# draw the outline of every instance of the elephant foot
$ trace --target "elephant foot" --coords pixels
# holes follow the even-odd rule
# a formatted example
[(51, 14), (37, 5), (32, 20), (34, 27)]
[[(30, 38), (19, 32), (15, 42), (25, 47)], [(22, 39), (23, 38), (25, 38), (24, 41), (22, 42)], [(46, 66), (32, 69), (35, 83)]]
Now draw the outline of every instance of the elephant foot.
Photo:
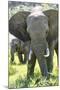
[(10, 62), (13, 63), (14, 61), (14, 57), (11, 57), (11, 58)]
[(53, 75), (53, 73), (48, 72), (48, 75), (46, 79), (47, 80), (51, 78), (52, 78), (56, 77)]
[(50, 79), (49, 75), (48, 77), (41, 76), (43, 77), (37, 78), (36, 82), (35, 80), (35, 85), (39, 83), (41, 82), (39, 81), (46, 81)]
[[(34, 69), (36, 62), (36, 57), (34, 53), (32, 53), (31, 58), (32, 59), (28, 60), (27, 71), (27, 77), (29, 80), (29, 78), (34, 76)], [(31, 53), (31, 52), (30, 51), (30, 53)]]
[(11, 59), (10, 64), (13, 64), (14, 62), (14, 60), (12, 60)]

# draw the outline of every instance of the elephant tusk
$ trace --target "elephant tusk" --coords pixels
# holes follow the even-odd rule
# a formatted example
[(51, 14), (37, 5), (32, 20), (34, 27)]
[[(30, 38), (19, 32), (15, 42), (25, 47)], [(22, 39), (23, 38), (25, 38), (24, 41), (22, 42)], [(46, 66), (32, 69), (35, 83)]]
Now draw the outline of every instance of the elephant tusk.
[(31, 48), (30, 50), (29, 55), (29, 60), (31, 60), (32, 52)]
[(49, 57), (50, 53), (49, 48), (48, 47), (46, 51), (47, 53), (48, 54), (44, 55), (45, 59), (47, 57)]

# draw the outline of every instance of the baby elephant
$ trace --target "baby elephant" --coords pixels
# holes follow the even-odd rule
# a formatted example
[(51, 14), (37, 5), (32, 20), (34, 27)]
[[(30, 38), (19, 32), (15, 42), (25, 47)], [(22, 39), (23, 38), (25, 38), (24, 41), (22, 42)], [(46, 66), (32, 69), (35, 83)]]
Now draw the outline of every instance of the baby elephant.
[[(21, 63), (25, 64), (27, 60), (27, 54), (25, 49), (24, 44), (21, 40), (17, 39), (12, 39), (11, 44), (11, 63), (13, 63), (14, 59), (14, 53), (17, 52), (20, 63)], [(22, 54), (24, 54), (24, 59), (22, 55)]]

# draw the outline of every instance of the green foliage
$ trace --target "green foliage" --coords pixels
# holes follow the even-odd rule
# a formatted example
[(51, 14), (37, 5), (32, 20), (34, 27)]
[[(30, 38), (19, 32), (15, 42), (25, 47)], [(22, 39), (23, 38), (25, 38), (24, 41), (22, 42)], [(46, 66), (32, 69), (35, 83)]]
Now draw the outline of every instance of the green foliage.
[[(52, 77), (49, 80), (46, 80), (45, 78), (42, 77), (42, 78), (40, 78), (38, 83), (36, 83), (36, 87), (56, 86), (57, 85), (58, 86), (58, 81), (57, 78), (55, 77), (55, 79)], [(56, 80), (55, 80), (56, 79)]]
[[(51, 76), (47, 81), (46, 78), (41, 76), (41, 72), (39, 68), (38, 62), (36, 62), (34, 73), (34, 77), (33, 75), (30, 79), (27, 79), (27, 63), (23, 65), (24, 64), (18, 64), (20, 65), (16, 64), (12, 64), (12, 66), (9, 62), (9, 88), (24, 88), (33, 87), (31, 88), (36, 87), (40, 87), (53, 86), (58, 86), (59, 84), (58, 72), (57, 65), (57, 57), (55, 51), (54, 54), (55, 52), (54, 56), (54, 60), (53, 61), (54, 65), (53, 72)], [(18, 59), (17, 57), (16, 59), (17, 55), (16, 53), (15, 57), (15, 60), (18, 61), (17, 59)], [(9, 56), (10, 56), (10, 55), (9, 54)]]

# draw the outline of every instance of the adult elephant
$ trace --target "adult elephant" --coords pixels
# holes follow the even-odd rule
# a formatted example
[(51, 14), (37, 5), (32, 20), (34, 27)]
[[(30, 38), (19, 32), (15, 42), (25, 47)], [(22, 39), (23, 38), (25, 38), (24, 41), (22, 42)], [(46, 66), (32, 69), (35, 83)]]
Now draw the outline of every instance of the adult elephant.
[[(58, 33), (58, 11), (55, 10), (47, 10), (42, 12), (43, 15), (42, 17), (43, 17), (42, 20), (39, 21), (40, 22), (43, 21), (44, 23), (42, 23), (42, 27), (39, 28), (43, 28), (44, 25), (47, 25), (47, 28), (48, 30), (45, 29), (46, 27), (44, 29), (42, 33), (44, 32), (45, 35), (43, 36), (43, 34), (40, 35), (39, 33), (39, 36), (42, 36), (46, 38), (43, 38), (41, 37), (41, 39), (39, 40), (39, 39), (36, 40), (36, 44), (38, 46), (37, 43), (38, 43), (38, 40), (39, 40), (40, 43), (40, 40), (41, 40), (41, 42), (42, 44), (40, 44), (42, 48), (40, 52), (40, 47), (39, 47), (39, 52), (37, 56), (36, 50), (38, 50), (38, 49), (34, 49), (35, 47), (34, 47), (35, 45), (34, 44), (35, 42), (33, 43), (33, 38), (34, 36), (32, 37), (31, 34), (28, 33), (30, 31), (28, 30), (28, 32), (27, 32), (27, 23), (26, 23), (27, 16), (30, 14), (30, 12), (19, 12), (13, 16), (14, 16), (9, 20), (9, 32), (14, 35), (18, 38), (21, 39), (23, 42), (28, 42), (28, 41), (31, 41), (32, 43), (31, 43), (32, 49), (33, 49), (33, 54), (32, 53), (31, 60), (30, 61), (28, 61), (28, 74), (27, 74), (28, 76), (31, 75), (34, 71), (35, 62), (36, 62), (36, 56), (38, 58), (39, 61), (39, 63), (42, 69), (41, 70), (42, 71), (42, 75), (47, 76), (48, 75), (48, 71), (50, 72), (50, 71), (52, 71), (52, 68), (53, 68), (53, 62), (52, 62), (53, 61), (52, 58), (53, 58), (53, 50), (54, 50), (54, 48), (56, 48), (56, 50), (58, 52), (57, 48), (58, 42), (57, 39), (59, 38), (57, 37), (58, 35), (57, 33)], [(47, 59), (44, 57), (44, 51), (46, 49), (46, 46), (48, 44), (50, 50), (50, 55), (48, 59), (47, 62), (46, 61), (45, 59)], [(37, 18), (36, 18), (35, 22), (36, 22)], [(48, 66), (48, 69), (47, 69), (47, 66)], [(47, 21), (45, 22), (45, 20)], [(48, 64), (46, 65), (46, 63)], [(43, 66), (42, 64), (44, 64)], [(44, 66), (46, 67), (44, 68)], [(31, 39), (32, 39), (32, 42)], [(45, 18), (45, 17), (47, 17)], [(46, 37), (45, 36), (46, 35)], [(43, 42), (43, 41), (45, 41)], [(44, 58), (42, 59), (42, 58)], [(44, 19), (43, 19), (44, 18)], [(31, 20), (30, 20), (31, 21)], [(47, 23), (46, 22), (47, 22)], [(46, 24), (45, 23), (46, 23)], [(29, 25), (28, 25), (29, 26)], [(36, 27), (36, 26), (35, 26)], [(32, 29), (31, 29), (32, 30)], [(46, 31), (47, 31), (47, 32)], [(35, 37), (36, 38), (36, 37)], [(56, 43), (57, 43), (57, 44)], [(56, 46), (56, 47), (55, 46)], [(38, 48), (38, 47), (37, 47)], [(42, 55), (41, 54), (42, 54)], [(41, 56), (40, 55), (41, 55)], [(52, 66), (52, 67), (51, 67)]]
[[(47, 76), (48, 76), (48, 73), (52, 72), (53, 66), (53, 60), (54, 50), (55, 48), (57, 55), (58, 53), (58, 11), (54, 10), (47, 10), (42, 12), (39, 7), (35, 7), (28, 17), (27, 18), (27, 30), (31, 38), (31, 47), (33, 51), (38, 59), (38, 62), (41, 69), (42, 75)], [(46, 58), (44, 57), (45, 51), (47, 47), (47, 45), (48, 45), (50, 52), (50, 53), (49, 57)], [(27, 71), (29, 71), (31, 67), (30, 68), (28, 64), (29, 70)], [(32, 60), (31, 63), (32, 65)]]
[[(10, 42), (11, 46), (11, 63), (13, 63), (14, 59), (14, 53), (17, 52), (20, 63), (25, 64), (27, 60), (27, 54), (25, 46), (27, 45), (24, 45), (24, 44), (20, 39), (16, 38), (17, 39), (12, 39), (11, 44)], [(24, 60), (22, 55), (22, 54), (24, 54)]]

